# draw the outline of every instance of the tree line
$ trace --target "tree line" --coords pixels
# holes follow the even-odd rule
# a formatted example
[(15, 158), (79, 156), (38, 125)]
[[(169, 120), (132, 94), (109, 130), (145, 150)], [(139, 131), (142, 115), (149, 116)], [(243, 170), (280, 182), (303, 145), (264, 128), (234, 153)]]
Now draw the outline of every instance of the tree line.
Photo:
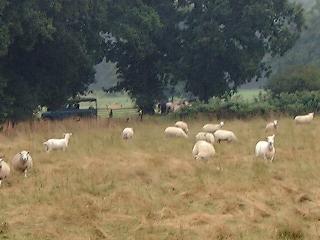
[(69, 98), (86, 92), (90, 84), (94, 82), (94, 66), (104, 58), (116, 64), (119, 81), (116, 86), (105, 91), (126, 90), (143, 111), (151, 113), (156, 102), (166, 100), (166, 91), (179, 82), (183, 82), (186, 90), (206, 103), (212, 96), (221, 96), (234, 90), (242, 84), (270, 73), (269, 56), (281, 56), (291, 48), (297, 40), (304, 25), (303, 11), (301, 6), (286, 0), (161, 0), (80, 0), (76, 1), (62, 0), (0, 0), (0, 119), (22, 120), (30, 117), (39, 106), (46, 106), (52, 109), (57, 109)]

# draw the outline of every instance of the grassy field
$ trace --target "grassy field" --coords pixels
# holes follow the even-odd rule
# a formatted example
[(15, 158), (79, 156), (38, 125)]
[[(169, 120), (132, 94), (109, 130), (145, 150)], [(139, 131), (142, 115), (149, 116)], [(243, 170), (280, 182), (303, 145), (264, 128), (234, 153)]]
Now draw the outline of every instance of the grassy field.
[[(68, 121), (57, 123), (43, 122), (33, 125), (32, 130), (28, 124), (21, 124), (6, 136), (0, 134), (0, 152), (6, 155), (6, 160), (10, 160), (15, 153), (24, 149), (30, 150), (34, 160), (34, 167), (27, 179), (15, 171), (0, 189), (0, 239), (21, 240), (30, 240), (57, 239), (61, 240), (118, 239), (280, 239), (319, 239), (320, 229), (320, 183), (319, 179), (320, 161), (320, 148), (319, 141), (320, 121), (316, 120), (309, 126), (295, 126), (291, 119), (281, 118), (279, 122), (279, 131), (276, 137), (276, 158), (272, 164), (254, 158), (254, 147), (256, 142), (265, 137), (264, 127), (266, 122), (261, 119), (225, 121), (225, 128), (235, 132), (240, 141), (232, 144), (219, 144), (215, 146), (217, 154), (213, 160), (206, 163), (194, 161), (191, 154), (195, 135), (209, 119), (194, 119), (188, 121), (190, 134), (189, 139), (165, 139), (162, 129), (174, 123), (170, 119), (150, 118), (140, 122), (128, 122), (135, 130), (134, 140), (126, 142), (120, 139), (120, 134), (123, 128), (129, 124), (124, 121)], [(73, 132), (67, 152), (45, 153), (41, 143), (51, 137), (60, 138), (63, 132)], [(224, 171), (217, 171), (219, 161)]]

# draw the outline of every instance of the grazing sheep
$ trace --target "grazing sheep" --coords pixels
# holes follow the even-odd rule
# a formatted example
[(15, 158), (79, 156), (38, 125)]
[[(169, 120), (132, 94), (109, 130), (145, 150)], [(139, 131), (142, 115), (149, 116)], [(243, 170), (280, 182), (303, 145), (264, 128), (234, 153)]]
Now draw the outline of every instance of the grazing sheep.
[(313, 112), (311, 113), (310, 113), (306, 115), (296, 116), (294, 119), (295, 123), (300, 124), (306, 124), (311, 123), (314, 117), (314, 112)]
[(222, 128), (224, 126), (224, 122), (220, 122), (219, 124), (207, 124), (203, 126), (203, 130), (206, 132), (213, 133), (218, 130)]
[(273, 131), (277, 130), (278, 125), (278, 121), (276, 120), (272, 121), (274, 122), (269, 122), (266, 126), (265, 130), (268, 131)]
[(259, 141), (256, 145), (255, 151), (256, 157), (263, 157), (265, 161), (266, 160), (269, 158), (272, 163), (273, 160), (275, 155), (275, 151), (274, 142), (275, 135), (273, 135), (267, 137), (267, 141)]
[(133, 128), (125, 128), (122, 133), (122, 138), (126, 140), (134, 138), (133, 137), (134, 133)]
[(192, 151), (193, 157), (197, 160), (208, 160), (214, 156), (215, 154), (215, 150), (212, 144), (209, 143), (205, 141), (201, 140), (199, 141), (197, 141), (194, 146)]
[(196, 136), (196, 140), (198, 141), (202, 140), (212, 144), (214, 144), (215, 140), (214, 135), (211, 133), (203, 132), (199, 132)]
[(18, 153), (13, 157), (12, 162), (11, 162), (14, 169), (15, 170), (17, 171), (24, 172), (24, 176), (27, 177), (27, 171), (31, 169), (33, 165), (33, 161), (31, 156), (29, 152), (27, 151), (20, 151), (22, 152)]
[(10, 173), (10, 168), (8, 164), (1, 158), (0, 159), (0, 187), (1, 185), (3, 180), (7, 179)]
[(49, 152), (53, 150), (57, 150), (62, 149), (64, 152), (68, 146), (68, 144), (69, 140), (72, 135), (72, 133), (65, 133), (63, 139), (50, 139), (43, 143), (45, 146), (46, 151)]
[(224, 130), (218, 130), (213, 134), (215, 139), (219, 144), (222, 141), (229, 141), (227, 142), (237, 141), (237, 137), (235, 135), (232, 131)]
[(180, 128), (176, 127), (167, 127), (165, 130), (165, 136), (168, 137), (179, 137), (188, 138), (187, 134)]
[(184, 130), (185, 133), (188, 134), (188, 127), (187, 123), (186, 123), (182, 121), (179, 121), (175, 123), (175, 127), (182, 128), (180, 129)]

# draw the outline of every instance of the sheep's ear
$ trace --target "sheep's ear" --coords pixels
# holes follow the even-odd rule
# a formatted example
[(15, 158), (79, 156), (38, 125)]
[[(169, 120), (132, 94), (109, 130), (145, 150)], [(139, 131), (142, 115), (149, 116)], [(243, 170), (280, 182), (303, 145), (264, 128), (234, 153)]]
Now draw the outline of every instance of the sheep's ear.
[(29, 151), (26, 153), (30, 155), (30, 152)]

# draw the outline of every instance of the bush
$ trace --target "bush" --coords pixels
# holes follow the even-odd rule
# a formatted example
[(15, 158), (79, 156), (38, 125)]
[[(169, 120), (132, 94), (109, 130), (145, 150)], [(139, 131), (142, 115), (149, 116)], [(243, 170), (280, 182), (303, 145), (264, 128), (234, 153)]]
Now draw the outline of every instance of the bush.
[(287, 93), (282, 93), (278, 95), (274, 95), (269, 92), (260, 95), (252, 101), (246, 100), (238, 96), (226, 99), (215, 98), (207, 104), (196, 102), (190, 107), (183, 109), (177, 114), (181, 116), (192, 116), (201, 113), (215, 115), (219, 118), (250, 118), (256, 116), (266, 117), (274, 113), (280, 113), (294, 116), (298, 114), (305, 114), (311, 112), (320, 112), (320, 91), (303, 91), (305, 92)]
[(320, 90), (320, 71), (317, 67), (311, 66), (294, 66), (296, 67), (291, 67), (284, 71), (275, 75), (275, 76), (271, 78), (266, 87), (267, 89), (271, 90), (271, 92), (275, 94), (279, 94), (283, 92), (292, 93), (299, 91), (316, 90)]

